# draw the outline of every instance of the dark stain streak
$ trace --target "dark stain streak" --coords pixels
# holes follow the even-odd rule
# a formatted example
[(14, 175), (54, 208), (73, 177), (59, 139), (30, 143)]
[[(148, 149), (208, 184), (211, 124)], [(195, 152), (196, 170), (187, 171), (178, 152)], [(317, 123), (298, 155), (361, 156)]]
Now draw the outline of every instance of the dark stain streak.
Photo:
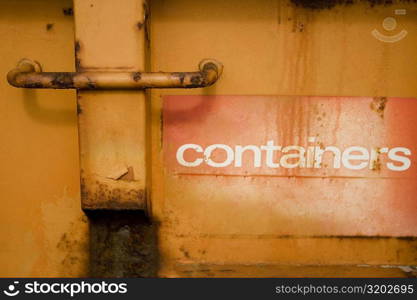
[(144, 23), (140, 22), (139, 21), (136, 25), (136, 27), (140, 30), (142, 30), (143, 26), (144, 28)]
[(210, 70), (214, 70), (216, 73), (216, 75), (218, 70), (217, 67), (214, 63), (210, 62), (208, 64), (207, 62), (204, 66), (203, 73), (205, 74)]
[(49, 23), (47, 24), (46, 25), (46, 30), (49, 31), (53, 28), (54, 24), (53, 23)]
[(73, 77), (73, 73), (67, 73), (63, 72), (61, 73), (55, 73), (53, 77), (52, 76), (51, 84), (56, 88), (71, 88), (74, 86)]
[(23, 86), (26, 88), (43, 88), (43, 84), (39, 83), (35, 83), (37, 82), (33, 83), (25, 83)]
[(203, 81), (203, 79), (201, 75), (195, 75), (191, 77), (190, 80), (191, 84), (196, 86), (200, 85)]
[(144, 30), (145, 36), (146, 46), (149, 50), (150, 46), (150, 10), (146, 1), (144, 3), (143, 1), (144, 19), (143, 23), (144, 25)]
[(75, 63), (76, 69), (77, 71), (81, 71), (81, 58), (80, 60), (79, 55), (81, 48), (80, 42), (77, 40), (76, 40), (74, 45), (75, 59)]
[(67, 8), (63, 8), (63, 14), (66, 16), (73, 16), (73, 8), (71, 7)]
[(182, 86), (184, 84), (185, 74), (184, 72), (173, 72), (173, 76), (177, 77), (179, 80)]
[(161, 110), (160, 115), (160, 131), (161, 129), (160, 136), (160, 146), (162, 150), (163, 147), (163, 140), (164, 128), (163, 124), (164, 126), (163, 110)]
[(94, 82), (89, 78), (86, 79), (88, 79), (87, 88), (88, 89), (95, 89), (96, 87), (96, 83)]
[(76, 69), (77, 71), (81, 71), (82, 70), (81, 63), (81, 59), (77, 58), (76, 57), (75, 63)]
[(290, 0), (294, 5), (303, 7), (303, 8), (315, 10), (327, 9), (331, 9), (337, 6), (345, 5), (346, 6), (361, 2), (366, 2), (371, 6), (369, 7), (374, 7), (378, 5), (389, 6), (387, 5), (392, 5), (396, 3), (403, 3), (416, 2), (416, 0)]
[(190, 258), (189, 252), (182, 246), (183, 247), (179, 247), (181, 248), (179, 249), (183, 254), (185, 258)]
[[(57, 250), (64, 256), (60, 263), (66, 275), (71, 276), (76, 276), (74, 267), (78, 266), (82, 264), (86, 263), (86, 258), (83, 254), (88, 252), (88, 246), (87, 241), (80, 240), (73, 228), (74, 223), (71, 222), (71, 228), (69, 232), (63, 233), (59, 241), (56, 246)], [(87, 220), (86, 216), (83, 216), (78, 220), (86, 224)]]
[(213, 82), (209, 84), (207, 83), (205, 78), (201, 74), (199, 75), (195, 75), (190, 78), (190, 84), (187, 84), (183, 87), (186, 88), (197, 88), (206, 87), (213, 84), (215, 82)]
[[(417, 241), (417, 237), (411, 236), (394, 237), (392, 236), (364, 236), (360, 235), (354, 236), (334, 235), (327, 235), (329, 236), (323, 235), (325, 236), (312, 236), (307, 238), (315, 238), (319, 239), (330, 238), (344, 240), (351, 239), (372, 240), (384, 240), (393, 239), (411, 241)], [(293, 236), (289, 235), (284, 237), (288, 238), (297, 238), (297, 236)]]
[(80, 104), (78, 102), (77, 104), (77, 114), (79, 115), (83, 113), (81, 112), (83, 112)]
[(157, 243), (157, 223), (150, 220), (143, 211), (98, 211), (91, 211), (87, 213), (90, 221), (90, 276), (94, 277), (105, 278), (114, 277), (118, 278), (133, 277), (156, 277), (159, 264), (159, 259)]
[[(417, 236), (379, 236), (351, 235), (300, 235), (248, 235), (232, 234), (230, 235), (224, 235), (223, 238), (234, 239), (245, 238), (264, 239), (262, 238), (269, 239), (328, 239), (351, 240), (355, 239), (360, 240), (392, 240), (413, 241), (417, 241)], [(176, 237), (181, 238), (188, 237), (187, 235), (177, 234)], [(215, 236), (213, 237), (219, 237), (216, 235), (201, 235), (203, 238)]]
[(74, 49), (76, 54), (78, 54), (81, 48), (80, 43), (78, 40), (76, 41), (75, 42)]

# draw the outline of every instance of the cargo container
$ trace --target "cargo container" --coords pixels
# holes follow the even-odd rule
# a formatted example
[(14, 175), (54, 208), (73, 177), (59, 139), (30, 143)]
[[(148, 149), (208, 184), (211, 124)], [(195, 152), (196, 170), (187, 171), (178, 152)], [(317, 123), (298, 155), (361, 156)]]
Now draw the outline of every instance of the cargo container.
[(417, 124), (414, 119), (417, 112), (417, 2), (409, 1), (208, 0), (73, 0), (0, 0), (0, 71), (1, 130), (0, 221), (0, 277), (417, 277)]

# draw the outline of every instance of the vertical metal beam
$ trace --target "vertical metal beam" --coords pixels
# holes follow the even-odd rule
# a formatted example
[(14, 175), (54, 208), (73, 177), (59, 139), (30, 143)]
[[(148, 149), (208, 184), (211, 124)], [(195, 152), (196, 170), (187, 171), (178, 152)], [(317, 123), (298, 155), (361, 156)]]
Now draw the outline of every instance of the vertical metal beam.
[[(90, 224), (90, 276), (99, 277), (157, 277), (158, 259), (156, 227), (147, 217), (145, 211), (138, 211), (146, 209), (146, 107), (144, 91), (77, 91), (79, 126), (82, 207), (86, 209)], [(77, 71), (114, 72), (145, 72), (146, 58), (146, 0), (125, 0), (121, 3), (115, 0), (74, 0), (76, 35), (75, 44)]]
[[(89, 210), (103, 209), (116, 210), (137, 210), (146, 208), (146, 108), (144, 91), (77, 91), (79, 126), (80, 160), (81, 176), (82, 208)], [(117, 72), (145, 72), (146, 58), (146, 22), (147, 8), (145, 0), (124, 0), (123, 4), (114, 0), (74, 0), (76, 65), (77, 71)]]

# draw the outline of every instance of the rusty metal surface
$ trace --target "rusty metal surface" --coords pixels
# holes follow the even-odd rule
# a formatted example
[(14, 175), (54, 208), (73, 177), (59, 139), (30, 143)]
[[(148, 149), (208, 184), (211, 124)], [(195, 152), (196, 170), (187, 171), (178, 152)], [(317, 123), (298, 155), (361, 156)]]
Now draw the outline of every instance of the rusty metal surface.
[(90, 224), (90, 272), (89, 276), (102, 278), (139, 277), (156, 277), (159, 265), (159, 261), (157, 245), (157, 224), (151, 222), (143, 211), (128, 211), (120, 212), (95, 210), (88, 212)]
[[(208, 1), (176, 0), (152, 1), (152, 30), (149, 30), (149, 14), (147, 4), (140, 1), (124, 1), (125, 11), (111, 1), (75, 1), (76, 45), (67, 45), (73, 36), (72, 27), (73, 9), (68, 1), (0, 1), (1, 13), (20, 18), (0, 17), (0, 30), (6, 38), (0, 52), (12, 60), (0, 63), (5, 75), (19, 58), (29, 54), (51, 68), (71, 69), (66, 58), (75, 47), (77, 72), (145, 72), (145, 53), (152, 37), (152, 70), (190, 68), (202, 57), (212, 56), (220, 58), (228, 67), (228, 73), (219, 84), (202, 91), (153, 91), (151, 108), (145, 106), (145, 94), (140, 91), (79, 91), (77, 96), (80, 131), (83, 207), (90, 209), (151, 209), (149, 195), (152, 189), (152, 218), (159, 221), (157, 233), (142, 234), (135, 226), (149, 226), (143, 215), (130, 217), (115, 213), (90, 216), (93, 227), (91, 255), (103, 260), (92, 260), (91, 271), (98, 276), (112, 276), (154, 274), (151, 266), (140, 260), (151, 252), (136, 247), (154, 245), (156, 234), (161, 255), (156, 261), (159, 276), (415, 276), (416, 237), (336, 236), (297, 237), (292, 235), (257, 234), (256, 229), (269, 226), (255, 203), (264, 195), (258, 192), (241, 222), (233, 222), (245, 208), (234, 195), (242, 192), (242, 185), (233, 187), (229, 179), (219, 181), (233, 191), (215, 199), (206, 196), (223, 190), (201, 179), (199, 183), (167, 173), (163, 160), (162, 99), (164, 95), (311, 95), (376, 96), (366, 110), (381, 121), (386, 121), (390, 103), (380, 95), (410, 97), (416, 96), (415, 18), (398, 18), (398, 27), (409, 30), (407, 38), (396, 44), (384, 44), (369, 35), (392, 10), (408, 3), (409, 13), (416, 11), (412, 1), (393, 1), (395, 5), (383, 5), (371, 10), (368, 1), (354, 1), (356, 5), (332, 6), (336, 1), (309, 1), (325, 3), (309, 9), (307, 1), (248, 0)], [(0, 86), (4, 96), (4, 124), (7, 147), (0, 152), (5, 156), (2, 194), (6, 204), (2, 214), (1, 268), (4, 276), (85, 276), (86, 222), (78, 209), (78, 172), (72, 173), (78, 161), (73, 148), (75, 129), (75, 106), (66, 106), (74, 95), (72, 91), (49, 91), (47, 96), (40, 91), (12, 89), (3, 81)], [(150, 140), (152, 168), (148, 164), (146, 139)], [(373, 173), (380, 172), (380, 163), (375, 161)], [(151, 127), (151, 135), (147, 136), (145, 122)], [(40, 146), (32, 148), (28, 156), (28, 144)], [(250, 72), (242, 72), (243, 67), (250, 68)], [(233, 210), (225, 209), (232, 202)], [(23, 2), (27, 10), (20, 9)]]
[(214, 60), (202, 60), (199, 64), (200, 72), (154, 72), (150, 73), (142, 72), (42, 72), (40, 64), (27, 59), (22, 59), (18, 64), (16, 68), (10, 71), (7, 75), (7, 79), (10, 84), (15, 87), (24, 88), (63, 89), (96, 90), (111, 90), (120, 89), (124, 90), (133, 89), (160, 88), (201, 88), (209, 86), (215, 83), (221, 75), (223, 67), (222, 64)]
[[(147, 206), (147, 183), (146, 114), (146, 99), (144, 91), (107, 90), (103, 91), (90, 91), (78, 90), (77, 100), (79, 127), (82, 207), (87, 210), (144, 210)], [(75, 34), (74, 48), (76, 57), (77, 78), (85, 79), (81, 72), (91, 73), (113, 82), (106, 82), (111, 86), (126, 87), (125, 79), (132, 86), (140, 83), (140, 75), (146, 73), (146, 51), (145, 26), (137, 27), (138, 22), (146, 23), (146, 2), (138, 0), (127, 0), (115, 10), (113, 0), (88, 1), (76, 0), (74, 4)], [(89, 87), (100, 88), (100, 82), (95, 82)], [(83, 83), (88, 87), (88, 80)], [(113, 72), (117, 73), (115, 78)], [(64, 86), (66, 81), (62, 80)]]
[[(162, 254), (159, 275), (164, 276), (315, 276), (414, 276), (417, 262), (415, 237), (346, 236), (340, 235), (301, 237), (294, 235), (280, 235), (279, 222), (290, 228), (299, 218), (266, 217), (280, 209), (278, 203), (300, 193), (308, 194), (308, 186), (296, 184), (300, 181), (293, 178), (294, 189), (281, 184), (279, 189), (289, 191), (288, 195), (269, 201), (264, 201), (269, 194), (273, 197), (274, 178), (266, 189), (261, 183), (262, 179), (248, 176), (244, 184), (240, 183), (232, 176), (183, 176), (172, 173), (164, 158), (170, 146), (165, 143), (163, 104), (165, 97), (191, 95), (204, 97), (222, 95), (230, 96), (269, 95), (364, 96), (370, 97), (363, 109), (378, 126), (377, 136), (382, 135), (383, 127), (392, 117), (390, 97), (415, 97), (417, 91), (416, 22), (414, 17), (417, 7), (412, 3), (394, 1), (393, 5), (382, 5), (371, 8), (367, 1), (355, 1), (355, 5), (337, 6), (331, 9), (307, 9), (290, 1), (256, 0), (241, 1), (235, 0), (224, 1), (216, 0), (202, 3), (190, 0), (163, 1), (155, 0), (152, 4), (152, 69), (157, 70), (163, 68), (175, 69), (206, 54), (209, 47), (211, 56), (219, 58), (228, 68), (220, 82), (205, 91), (152, 90), (152, 214), (160, 221), (159, 246)], [(189, 109), (194, 113), (185, 116), (185, 107), (167, 113), (178, 116), (176, 125), (197, 128), (206, 121), (206, 117), (215, 115), (218, 102), (208, 101)], [(381, 21), (394, 14), (394, 9), (407, 9), (407, 15), (396, 16), (398, 27), (394, 34), (404, 29), (409, 32), (406, 38), (395, 44), (384, 43), (374, 38), (371, 33), (374, 29), (382, 30)], [(249, 100), (244, 102), (248, 114), (257, 115), (262, 127), (244, 118), (236, 122), (239, 137), (245, 137), (246, 132), (259, 131), (258, 139), (275, 124), (261, 118), (265, 115), (272, 116), (273, 104), (261, 112)], [(215, 135), (226, 135), (228, 126), (218, 129), (223, 119), (220, 114), (198, 137), (203, 139)], [(288, 125), (286, 131), (293, 135), (304, 126), (296, 126), (301, 118), (294, 118), (294, 127)], [(345, 116), (333, 109), (325, 114), (323, 121)], [(330, 189), (335, 182), (322, 185), (323, 194), (342, 195)], [(193, 41), (193, 52), (185, 53), (178, 50)], [(337, 209), (338, 201), (329, 207), (322, 207), (321, 214)], [(370, 173), (384, 172), (376, 161)], [(299, 231), (317, 230), (306, 224), (301, 224)], [(357, 133), (373, 135), (366, 127), (360, 127)], [(222, 144), (237, 139), (236, 135), (230, 135)], [(358, 217), (353, 226), (368, 221)], [(324, 125), (324, 130), (337, 131), (335, 127)], [(309, 204), (295, 199), (293, 205)], [(403, 205), (411, 205), (411, 200), (407, 198)], [(288, 121), (293, 114), (283, 113)], [(250, 72), (242, 72), (242, 67), (250, 68)], [(294, 107), (294, 114), (304, 115)], [(307, 197), (313, 202), (316, 197)], [(387, 102), (380, 96), (387, 96)], [(188, 132), (182, 132), (183, 139)]]
[(146, 210), (146, 192), (141, 189), (138, 190), (134, 181), (122, 180), (117, 182), (117, 187), (113, 179), (106, 178), (99, 181), (82, 176), (81, 181), (81, 196), (84, 200), (82, 204), (85, 210), (103, 209), (112, 210)]

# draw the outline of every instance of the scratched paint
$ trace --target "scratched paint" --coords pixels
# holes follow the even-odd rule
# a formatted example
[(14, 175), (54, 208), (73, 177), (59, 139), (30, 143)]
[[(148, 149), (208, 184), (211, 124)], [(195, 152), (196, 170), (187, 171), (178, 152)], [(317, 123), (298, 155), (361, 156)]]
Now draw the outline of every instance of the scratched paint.
[(361, 97), (290, 97), (268, 96), (165, 96), (163, 111), (163, 139), (164, 161), (172, 184), (177, 187), (168, 193), (190, 193), (198, 199), (204, 195), (204, 202), (222, 203), (226, 208), (240, 213), (231, 214), (232, 219), (246, 217), (250, 225), (254, 216), (262, 216), (258, 221), (255, 233), (249, 225), (246, 232), (257, 234), (334, 235), (367, 235), (412, 236), (417, 234), (417, 203), (413, 198), (417, 191), (415, 157), (417, 146), (417, 128), (413, 120), (417, 110), (417, 100), (409, 98)]

